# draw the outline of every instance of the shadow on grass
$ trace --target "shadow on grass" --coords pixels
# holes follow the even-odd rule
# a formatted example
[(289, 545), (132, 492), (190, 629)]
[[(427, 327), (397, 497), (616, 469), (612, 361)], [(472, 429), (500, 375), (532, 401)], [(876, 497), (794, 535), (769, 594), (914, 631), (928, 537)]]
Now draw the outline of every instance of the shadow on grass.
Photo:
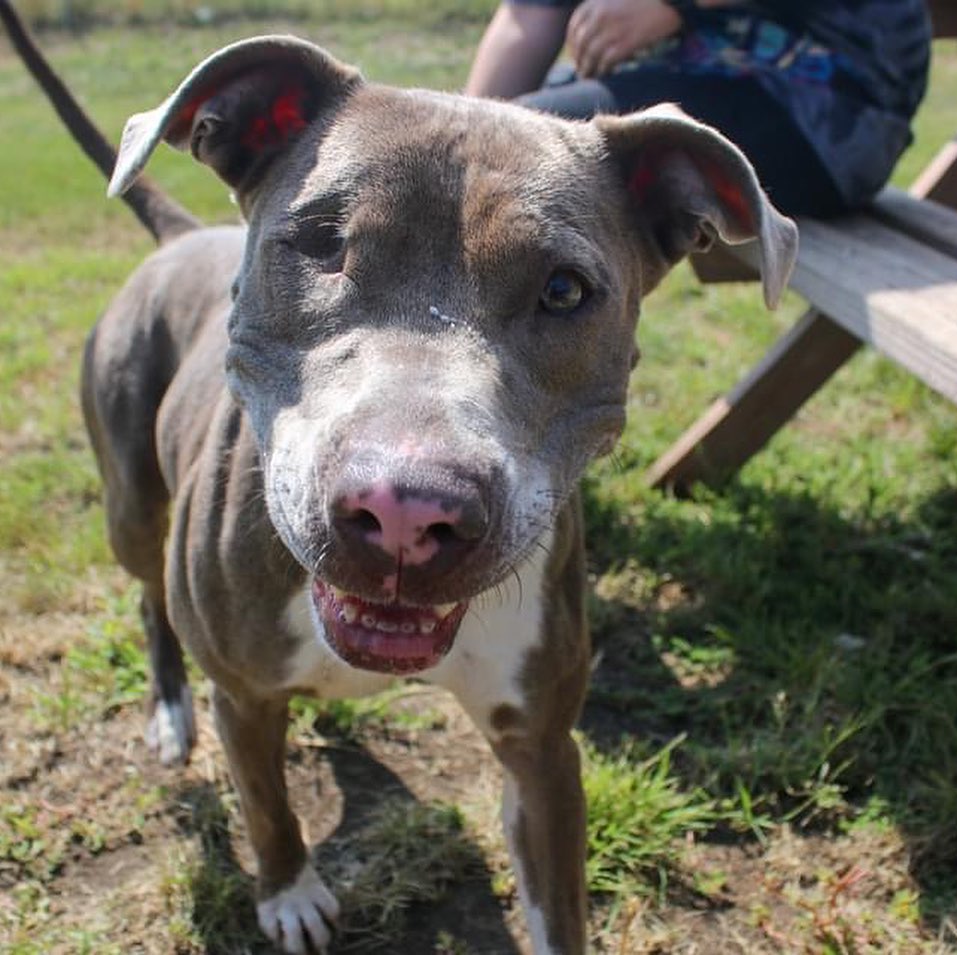
[(257, 955), (273, 952), (272, 947), (259, 931), (255, 913), (253, 879), (242, 868), (235, 854), (229, 823), (229, 814), (213, 783), (186, 786), (176, 794), (176, 801), (185, 811), (178, 822), (186, 835), (199, 837), (200, 857), (196, 866), (184, 875), (191, 900), (191, 908), (189, 913), (191, 934), (200, 941), (208, 955), (229, 955), (237, 951), (248, 951)]
[[(349, 746), (328, 751), (326, 755), (344, 797), (343, 815), (337, 829), (315, 849), (320, 871), (346, 873), (364, 867), (369, 877), (353, 878), (349, 892), (343, 894), (343, 929), (340, 950), (344, 952), (437, 952), (437, 941), (443, 937), (467, 942), (467, 952), (511, 954), (519, 952), (504, 924), (502, 907), (491, 890), (492, 877), (480, 848), (467, 838), (456, 810), (449, 806), (420, 804), (397, 776), (361, 747)], [(394, 903), (404, 908), (396, 921), (390, 909)], [(415, 896), (405, 908), (402, 897)]]
[(957, 859), (957, 492), (949, 486), (926, 498), (907, 519), (885, 515), (870, 519), (828, 508), (809, 496), (777, 493), (734, 482), (702, 505), (645, 493), (640, 508), (622, 509), (597, 482), (584, 486), (592, 565), (602, 584), (591, 606), (595, 643), (602, 654), (582, 726), (598, 747), (613, 750), (623, 738), (636, 737), (658, 744), (688, 733), (671, 766), (684, 783), (732, 801), (747, 791), (752, 807), (772, 822), (792, 821), (798, 830), (839, 828), (866, 812), (888, 818), (905, 836), (930, 919), (956, 905), (952, 875)]
[[(504, 924), (502, 909), (491, 888), (491, 874), (478, 847), (467, 839), (455, 808), (420, 803), (393, 772), (353, 743), (324, 750), (322, 758), (331, 768), (342, 797), (342, 816), (335, 830), (311, 851), (318, 870), (337, 894), (342, 910), (334, 952), (353, 953), (460, 951), (455, 945), (467, 944), (463, 952), (505, 955), (519, 952)], [(275, 952), (257, 927), (253, 896), (253, 879), (243, 870), (235, 854), (229, 827), (229, 815), (214, 785), (187, 788), (178, 798), (189, 810), (183, 828), (200, 839), (201, 859), (188, 881), (192, 897), (191, 928), (209, 955)]]

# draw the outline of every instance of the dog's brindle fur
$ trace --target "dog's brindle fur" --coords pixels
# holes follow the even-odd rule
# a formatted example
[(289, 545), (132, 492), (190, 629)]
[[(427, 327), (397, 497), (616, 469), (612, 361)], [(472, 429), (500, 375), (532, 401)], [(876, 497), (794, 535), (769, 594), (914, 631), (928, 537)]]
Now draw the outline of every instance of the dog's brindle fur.
[[(535, 953), (582, 953), (586, 948), (585, 817), (577, 751), (570, 734), (585, 693), (589, 651), (583, 601), (585, 573), (577, 480), (589, 459), (612, 448), (622, 428), (639, 301), (686, 252), (718, 236), (733, 243), (757, 237), (767, 300), (776, 301), (794, 259), (795, 228), (769, 205), (743, 156), (716, 133), (668, 109), (574, 124), (498, 102), (374, 86), (312, 45), (283, 36), (237, 43), (206, 60), (160, 108), (129, 121), (111, 189), (120, 193), (132, 183), (161, 137), (192, 152), (232, 186), (249, 227), (194, 230), (161, 246), (133, 275), (91, 334), (84, 363), (83, 406), (105, 483), (111, 542), (121, 563), (144, 584), (143, 609), (153, 667), (155, 706), (149, 734), (166, 762), (185, 760), (194, 739), (191, 705), (178, 640), (184, 641), (214, 685), (212, 705), (258, 863), (259, 924), (290, 953), (326, 947), (338, 906), (313, 869), (286, 794), (283, 766), (288, 701), (293, 692), (335, 696), (372, 692), (406, 669), (456, 694), (505, 767), (503, 817)], [(339, 599), (371, 614), (424, 614), (432, 620), (465, 612), (452, 646), (420, 669), (383, 636), (371, 658), (349, 663), (333, 649), (328, 613)], [(417, 525), (390, 542), (390, 522), (397, 517)]]

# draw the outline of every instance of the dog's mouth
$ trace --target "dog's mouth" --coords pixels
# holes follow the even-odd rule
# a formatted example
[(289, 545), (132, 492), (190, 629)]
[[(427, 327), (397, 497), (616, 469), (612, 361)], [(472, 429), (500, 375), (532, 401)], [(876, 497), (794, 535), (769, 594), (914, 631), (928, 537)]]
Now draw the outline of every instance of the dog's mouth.
[(419, 672), (436, 666), (451, 648), (468, 606), (467, 601), (425, 607), (371, 602), (336, 588), (318, 579), (314, 579), (312, 589), (313, 601), (324, 627), (326, 640), (334, 651), (350, 665), (362, 669), (399, 675)]

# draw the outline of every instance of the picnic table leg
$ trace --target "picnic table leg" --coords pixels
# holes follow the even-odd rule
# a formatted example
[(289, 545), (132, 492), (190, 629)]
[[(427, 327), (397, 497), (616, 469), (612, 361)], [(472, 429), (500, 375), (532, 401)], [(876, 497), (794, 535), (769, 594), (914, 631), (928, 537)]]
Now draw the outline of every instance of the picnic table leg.
[(953, 208), (957, 208), (957, 138), (943, 147), (910, 188), (909, 192), (916, 197), (930, 199)]
[(860, 346), (860, 340), (816, 309), (810, 309), (775, 343), (767, 354), (733, 390), (715, 402), (649, 470), (648, 479), (652, 486), (669, 488), (684, 494), (694, 482), (714, 483), (734, 472), (766, 444), (779, 428), (793, 416), (801, 406)]

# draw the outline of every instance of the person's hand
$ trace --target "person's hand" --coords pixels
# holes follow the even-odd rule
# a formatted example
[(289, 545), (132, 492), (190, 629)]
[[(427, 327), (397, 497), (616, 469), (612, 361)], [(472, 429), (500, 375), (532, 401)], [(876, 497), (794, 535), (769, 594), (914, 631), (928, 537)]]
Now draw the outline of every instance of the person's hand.
[(569, 22), (566, 38), (578, 75), (586, 78), (604, 74), (639, 51), (677, 32), (681, 26), (681, 18), (675, 10), (662, 0), (585, 0), (576, 9)]

